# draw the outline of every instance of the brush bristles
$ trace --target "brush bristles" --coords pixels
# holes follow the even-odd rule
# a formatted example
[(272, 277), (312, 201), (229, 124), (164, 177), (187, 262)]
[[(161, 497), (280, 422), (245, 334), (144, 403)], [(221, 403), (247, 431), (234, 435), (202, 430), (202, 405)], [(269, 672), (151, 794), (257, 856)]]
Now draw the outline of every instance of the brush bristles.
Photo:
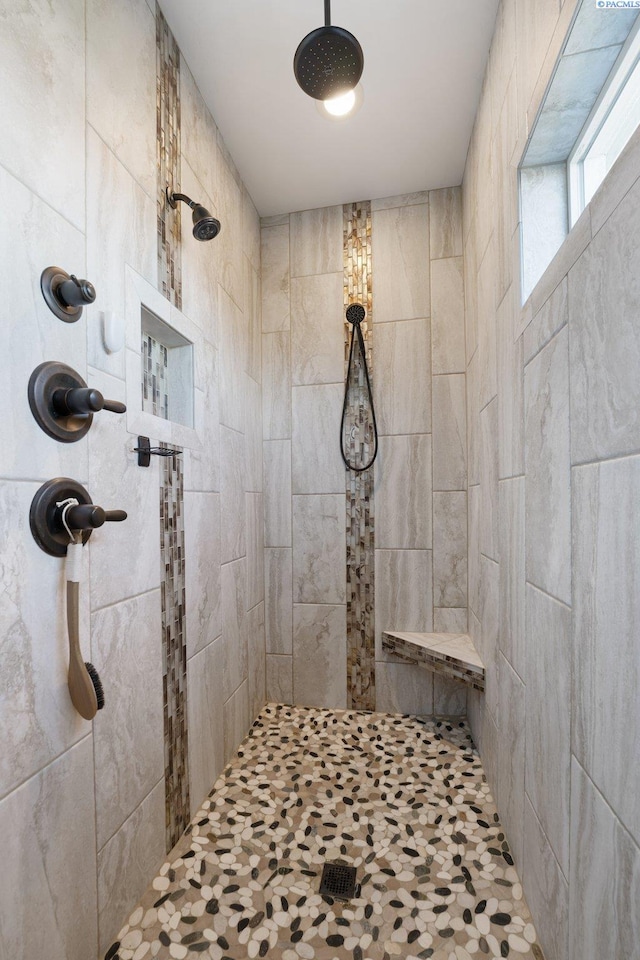
[(93, 684), (96, 696), (97, 704), (97, 709), (100, 710), (105, 706), (105, 699), (103, 687), (98, 673), (95, 667), (90, 662), (85, 662), (85, 666)]

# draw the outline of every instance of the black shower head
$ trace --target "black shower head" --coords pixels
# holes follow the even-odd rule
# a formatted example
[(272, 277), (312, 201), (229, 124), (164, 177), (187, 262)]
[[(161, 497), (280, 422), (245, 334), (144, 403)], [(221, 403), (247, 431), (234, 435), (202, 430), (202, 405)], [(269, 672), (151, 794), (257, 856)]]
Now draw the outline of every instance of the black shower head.
[(197, 204), (193, 208), (192, 214), (193, 224), (193, 234), (196, 239), (202, 241), (210, 240), (216, 237), (220, 230), (220, 221), (213, 217), (206, 208), (201, 205)]
[(325, 25), (314, 30), (303, 38), (294, 54), (294, 75), (299, 85), (306, 94), (317, 100), (326, 100), (345, 94), (356, 87), (362, 74), (364, 65), (364, 57), (362, 49), (356, 37), (344, 28), (330, 25), (330, 0), (325, 0)]
[(203, 206), (197, 203), (184, 194), (172, 192), (168, 186), (166, 192), (167, 200), (170, 206), (175, 209), (178, 201), (183, 201), (192, 209), (193, 231), (193, 236), (200, 241), (205, 241), (210, 240), (216, 237), (220, 231), (221, 227), (220, 221), (211, 215), (211, 213)]
[(366, 312), (363, 306), (358, 303), (351, 303), (346, 310), (346, 318), (349, 323), (354, 324), (359, 324), (365, 319)]

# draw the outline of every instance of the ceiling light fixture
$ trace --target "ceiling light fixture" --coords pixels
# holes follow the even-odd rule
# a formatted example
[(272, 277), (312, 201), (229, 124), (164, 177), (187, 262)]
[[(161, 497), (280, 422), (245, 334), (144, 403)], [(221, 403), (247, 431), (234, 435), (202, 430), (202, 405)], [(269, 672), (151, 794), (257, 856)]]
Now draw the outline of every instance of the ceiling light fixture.
[(299, 85), (306, 94), (319, 101), (324, 101), (342, 96), (353, 90), (358, 84), (364, 68), (364, 58), (361, 46), (355, 36), (343, 28), (331, 25), (330, 0), (324, 0), (325, 16), (325, 25), (314, 30), (304, 37), (297, 48), (294, 58), (294, 74)]
[(355, 88), (340, 96), (321, 101), (317, 100), (316, 104), (318, 111), (323, 117), (332, 121), (343, 121), (353, 116), (359, 109), (362, 104), (364, 97), (363, 85), (359, 83)]

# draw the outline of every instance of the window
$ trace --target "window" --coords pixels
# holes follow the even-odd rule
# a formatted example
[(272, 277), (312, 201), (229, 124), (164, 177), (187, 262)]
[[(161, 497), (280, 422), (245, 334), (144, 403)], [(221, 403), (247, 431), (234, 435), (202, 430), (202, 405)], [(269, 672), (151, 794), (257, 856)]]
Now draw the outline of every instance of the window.
[(569, 178), (570, 226), (574, 224), (640, 123), (640, 30), (636, 24), (615, 65), (583, 129), (569, 158), (568, 166)]
[(591, 0), (580, 0), (537, 116), (519, 168), (522, 301), (526, 300), (555, 255), (568, 232), (575, 223), (640, 123), (640, 16), (635, 9), (609, 7)]

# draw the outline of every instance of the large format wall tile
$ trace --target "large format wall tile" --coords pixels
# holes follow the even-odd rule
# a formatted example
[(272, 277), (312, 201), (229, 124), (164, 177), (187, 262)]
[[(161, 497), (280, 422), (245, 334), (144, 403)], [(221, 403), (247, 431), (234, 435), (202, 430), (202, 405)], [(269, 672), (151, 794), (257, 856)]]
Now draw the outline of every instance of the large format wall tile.
[(393, 654), (387, 654), (382, 649), (382, 633), (387, 630), (398, 631), (422, 632), (432, 630), (433, 616), (432, 589), (432, 553), (427, 550), (377, 550), (375, 554), (376, 576), (375, 607), (376, 641), (376, 661), (394, 661)]
[(347, 694), (346, 607), (342, 605), (293, 604), (293, 695), (296, 704), (329, 708), (346, 709), (348, 705)]
[[(525, 797), (525, 826), (523, 867), (521, 871), (526, 888), (527, 901), (535, 917), (545, 919), (542, 923), (538, 920), (539, 936), (546, 960), (564, 960), (568, 957), (569, 929), (569, 890), (567, 881), (530, 802)], [(595, 872), (596, 861), (592, 861), (590, 871)], [(601, 956), (611, 957), (611, 953), (606, 950)], [(587, 960), (588, 953), (581, 954), (581, 960)]]
[(432, 371), (434, 375), (448, 373), (465, 373), (465, 349), (463, 263), (462, 257), (431, 261), (431, 315), (432, 337)]
[(0, 355), (0, 405), (12, 415), (3, 417), (0, 434), (3, 450), (0, 474), (3, 478), (38, 479), (42, 481), (54, 476), (73, 476), (86, 481), (88, 469), (86, 443), (72, 444), (57, 443), (44, 433), (31, 415), (27, 400), (27, 385), (32, 372), (42, 361), (61, 358), (85, 377), (86, 360), (87, 310), (75, 324), (60, 323), (47, 307), (40, 291), (40, 276), (44, 267), (50, 264), (68, 263), (79, 274), (84, 275), (84, 236), (0, 167), (0, 188), (3, 198), (3, 226), (0, 236), (0, 276), (5, 289), (15, 291), (11, 296), (11, 323), (7, 326), (5, 346)]
[(564, 327), (525, 368), (525, 442), (526, 478), (526, 566), (527, 580), (567, 603), (571, 603), (571, 530), (570, 501), (568, 332)]
[(497, 393), (497, 343), (495, 289), (495, 267), (493, 241), (490, 241), (478, 270), (478, 301), (477, 305), (479, 376), (479, 400), (481, 409), (486, 406)]
[(462, 257), (462, 190), (459, 186), (429, 191), (430, 219), (430, 257), (432, 261), (442, 258)]
[(573, 469), (573, 478), (575, 592), (573, 625), (574, 713), (573, 737), (575, 755), (636, 840), (640, 843), (640, 811), (637, 798), (638, 738), (635, 734), (640, 726), (640, 658), (638, 654), (638, 625), (640, 621), (640, 524), (638, 518), (638, 505), (640, 494), (640, 456)]
[(200, 344), (200, 361), (207, 372), (203, 379), (204, 390), (195, 389), (194, 394), (194, 402), (196, 422), (200, 416), (204, 426), (200, 449), (184, 450), (184, 490), (207, 492), (220, 492), (221, 479), (220, 474), (220, 429), (218, 379), (220, 367), (219, 352), (209, 341), (203, 338)]
[(218, 637), (221, 632), (220, 587), (220, 494), (186, 493), (184, 499), (185, 567), (186, 619), (187, 656), (191, 657)]
[(453, 375), (433, 376), (432, 385), (433, 464), (433, 490), (465, 490), (467, 483), (467, 448), (465, 375)]
[(266, 639), (266, 649), (268, 654), (288, 655), (292, 654), (292, 611), (293, 597), (292, 574), (292, 549), (278, 549), (266, 548), (265, 553), (265, 586), (266, 608), (265, 617)]
[(637, 906), (640, 901), (640, 850), (579, 764), (573, 758), (571, 789), (572, 796), (570, 901), (569, 908), (569, 960), (598, 960), (605, 956), (611, 960), (625, 960), (637, 957), (640, 940), (640, 917)]
[[(212, 209), (215, 215), (219, 208), (218, 187), (218, 167), (222, 160), (217, 144), (217, 130), (214, 119), (209, 112), (184, 57), (180, 57), (180, 89), (181, 161), (181, 189), (189, 195), (184, 180), (184, 167), (186, 161), (202, 185), (212, 204)], [(211, 245), (204, 244), (188, 245), (203, 247), (208, 257), (212, 257)], [(182, 257), (187, 252), (188, 246), (183, 244)], [(183, 296), (187, 285), (183, 283)]]
[(434, 704), (433, 711), (436, 716), (447, 717), (467, 717), (467, 694), (468, 688), (465, 684), (434, 673)]
[[(52, 960), (84, 960), (97, 954), (97, 924), (95, 836), (92, 745), (90, 736), (86, 738), (11, 794), (0, 803), (0, 827), (3, 839), (3, 869), (0, 875), (0, 900), (2, 904), (2, 926), (0, 930), (0, 948), (3, 957), (46, 957)], [(144, 886), (152, 874), (147, 873)]]
[(295, 603), (316, 603), (339, 604), (345, 603), (346, 584), (345, 494), (329, 496), (293, 496), (293, 598)]
[(290, 216), (291, 246), (291, 277), (297, 277), (341, 272), (343, 268), (343, 213), (341, 205), (293, 213)]
[(87, 275), (96, 288), (99, 307), (88, 308), (92, 313), (92, 322), (87, 324), (88, 340), (88, 357), (91, 364), (119, 376), (123, 376), (123, 352), (108, 356), (103, 346), (98, 311), (112, 311), (121, 318), (125, 311), (125, 264), (155, 286), (157, 278), (157, 252), (155, 239), (157, 226), (156, 203), (142, 188), (91, 127), (87, 127), (87, 202), (86, 223)]
[[(570, 741), (571, 709), (571, 610), (532, 586), (527, 584), (526, 619), (527, 663), (526, 668), (526, 755), (525, 784), (527, 793), (564, 874), (568, 875), (569, 847)], [(549, 697), (549, 677), (553, 677), (554, 695)]]
[(261, 233), (262, 329), (264, 333), (289, 330), (290, 325), (289, 232), (289, 222), (272, 227), (263, 227)]
[(500, 648), (511, 665), (521, 678), (526, 681), (525, 628), (525, 480), (523, 476), (499, 482), (500, 574)]
[(372, 258), (374, 266), (374, 322), (380, 322), (415, 319), (430, 317), (429, 248), (429, 204), (421, 204), (375, 211), (372, 215)]
[(223, 692), (222, 687), (223, 665), (223, 645), (220, 637), (187, 661), (187, 671), (189, 746), (189, 778), (191, 811), (195, 813), (211, 789), (224, 764), (223, 719)]
[(343, 273), (342, 272), (315, 276), (308, 276), (291, 279), (291, 372), (293, 384), (343, 383), (344, 374)]
[(249, 722), (252, 724), (266, 702), (266, 654), (265, 631), (265, 602), (260, 602), (248, 612), (247, 619), (248, 647), (248, 670)]
[(342, 384), (334, 384), (293, 387), (292, 394), (293, 428), (292, 433), (292, 486), (294, 494), (326, 494), (343, 492), (345, 488), (345, 468), (340, 453), (340, 427), (344, 388)]
[[(11, 484), (2, 482), (0, 486), (0, 566), (3, 586), (0, 607), (0, 631), (2, 656), (5, 667), (0, 674), (0, 736), (3, 744), (0, 754), (0, 797), (5, 795), (89, 732), (90, 727), (75, 711), (70, 700), (67, 684), (68, 652), (64, 592), (60, 563), (40, 550), (31, 536), (28, 517), (31, 501), (38, 488), (37, 484)], [(87, 592), (81, 593), (81, 644), (84, 655), (89, 659), (89, 630)]]
[(500, 745), (498, 749), (497, 778), (495, 786), (496, 800), (517, 868), (521, 871), (523, 863), (524, 831), (525, 733), (525, 688), (520, 678), (503, 657), (499, 664), (498, 710), (497, 721), (500, 737)]
[(285, 439), (291, 437), (291, 378), (290, 355), (290, 335), (288, 331), (262, 335), (262, 390), (263, 436), (265, 440)]
[(389, 323), (375, 327), (375, 354), (372, 374), (374, 398), (378, 428), (381, 435), (392, 434), (431, 433), (430, 348), (430, 323), (428, 319), (419, 319), (408, 322)]
[[(124, 509), (128, 515), (126, 521), (116, 524), (107, 524), (93, 533), (89, 545), (91, 564), (90, 594), (92, 611), (160, 586), (159, 552), (160, 536), (159, 480), (158, 465), (155, 461), (147, 470), (137, 466), (137, 454), (133, 453), (134, 439), (127, 431), (124, 417), (110, 414), (99, 414), (94, 419), (89, 435), (83, 442), (88, 444), (90, 466), (88, 488), (93, 501), (106, 509)], [(91, 384), (109, 398), (119, 401), (125, 401), (124, 382), (97, 371), (91, 371)]]
[(3, 53), (0, 65), (0, 85), (3, 91), (5, 132), (0, 143), (0, 163), (80, 229), (84, 228), (84, 194), (85, 72), (85, 20), (83, 0), (58, 0), (54, 2), (36, 1), (17, 6), (12, 4), (4, 8)]
[(101, 956), (110, 947), (132, 907), (142, 895), (149, 882), (149, 877), (153, 876), (159, 868), (165, 855), (165, 787), (163, 781), (156, 785), (150, 793), (99, 853), (98, 866), (99, 943)]
[[(161, 607), (160, 592), (155, 590), (136, 598), (103, 609), (92, 615), (92, 657), (105, 689), (106, 710), (94, 720), (94, 742), (96, 769), (96, 816), (98, 847), (102, 847), (143, 800), (164, 773), (163, 700), (163, 668), (161, 642)], [(137, 677), (135, 696), (131, 695), (131, 681)]]
[(433, 688), (433, 674), (413, 664), (397, 663), (390, 663), (379, 661), (376, 665), (376, 710), (381, 712), (421, 715), (432, 715), (434, 711)]
[(156, 184), (156, 27), (155, 18), (146, 4), (118, 0), (114, 3), (103, 0), (88, 0), (86, 5), (87, 59), (86, 77), (87, 89), (87, 120), (147, 193), (155, 200)]
[(250, 723), (249, 708), (249, 683), (246, 679), (224, 705), (223, 711), (224, 717), (224, 737), (225, 763), (229, 761), (248, 732)]
[(291, 440), (271, 440), (263, 443), (264, 470), (264, 495), (265, 547), (287, 547), (291, 545)]
[(467, 492), (434, 492), (433, 497), (433, 602), (436, 607), (465, 607), (467, 602)]
[(221, 579), (223, 622), (223, 696), (226, 701), (238, 688), (247, 675), (248, 655), (246, 611), (246, 559), (241, 559), (223, 565), (221, 569)]
[(569, 301), (571, 373), (571, 457), (572, 463), (637, 452), (640, 426), (640, 382), (637, 372), (640, 361), (640, 337), (638, 333), (637, 315), (640, 296), (640, 245), (639, 241), (640, 185), (638, 181), (596, 235), (569, 274)]
[(219, 403), (220, 423), (244, 434), (247, 403), (245, 394), (246, 382), (245, 374), (248, 354), (248, 326), (241, 311), (220, 284), (218, 288), (219, 344)]
[(292, 656), (271, 655), (267, 654), (266, 661), (267, 676), (266, 680), (267, 702), (293, 704), (293, 677)]
[(427, 435), (411, 435), (413, 436), (381, 437), (379, 443), (379, 452), (375, 466), (375, 545), (380, 548), (428, 549), (432, 547), (431, 499), (431, 437)]
[(248, 375), (245, 378), (246, 414), (245, 432), (246, 444), (246, 454), (244, 489), (248, 492), (262, 492), (263, 486), (263, 437), (261, 409), (261, 385)]
[(226, 563), (246, 555), (246, 532), (245, 489), (246, 473), (245, 440), (243, 435), (221, 426), (221, 456), (222, 460), (221, 507), (221, 562)]
[(497, 425), (498, 421), (497, 400), (495, 397), (481, 412), (479, 416), (481, 471), (480, 551), (485, 555), (495, 560), (499, 560), (498, 497), (498, 442)]
[(249, 611), (264, 600), (264, 520), (263, 497), (262, 493), (247, 493), (246, 498), (247, 582), (246, 606)]
[(499, 452), (499, 478), (521, 475), (524, 469), (524, 440), (523, 359), (523, 336), (514, 341), (513, 334), (514, 313), (518, 313), (516, 290), (512, 284), (497, 310), (497, 327), (498, 335), (497, 358)]
[(447, 633), (468, 633), (468, 612), (466, 607), (462, 608), (445, 608), (434, 606), (434, 621), (433, 628), (434, 632)]

